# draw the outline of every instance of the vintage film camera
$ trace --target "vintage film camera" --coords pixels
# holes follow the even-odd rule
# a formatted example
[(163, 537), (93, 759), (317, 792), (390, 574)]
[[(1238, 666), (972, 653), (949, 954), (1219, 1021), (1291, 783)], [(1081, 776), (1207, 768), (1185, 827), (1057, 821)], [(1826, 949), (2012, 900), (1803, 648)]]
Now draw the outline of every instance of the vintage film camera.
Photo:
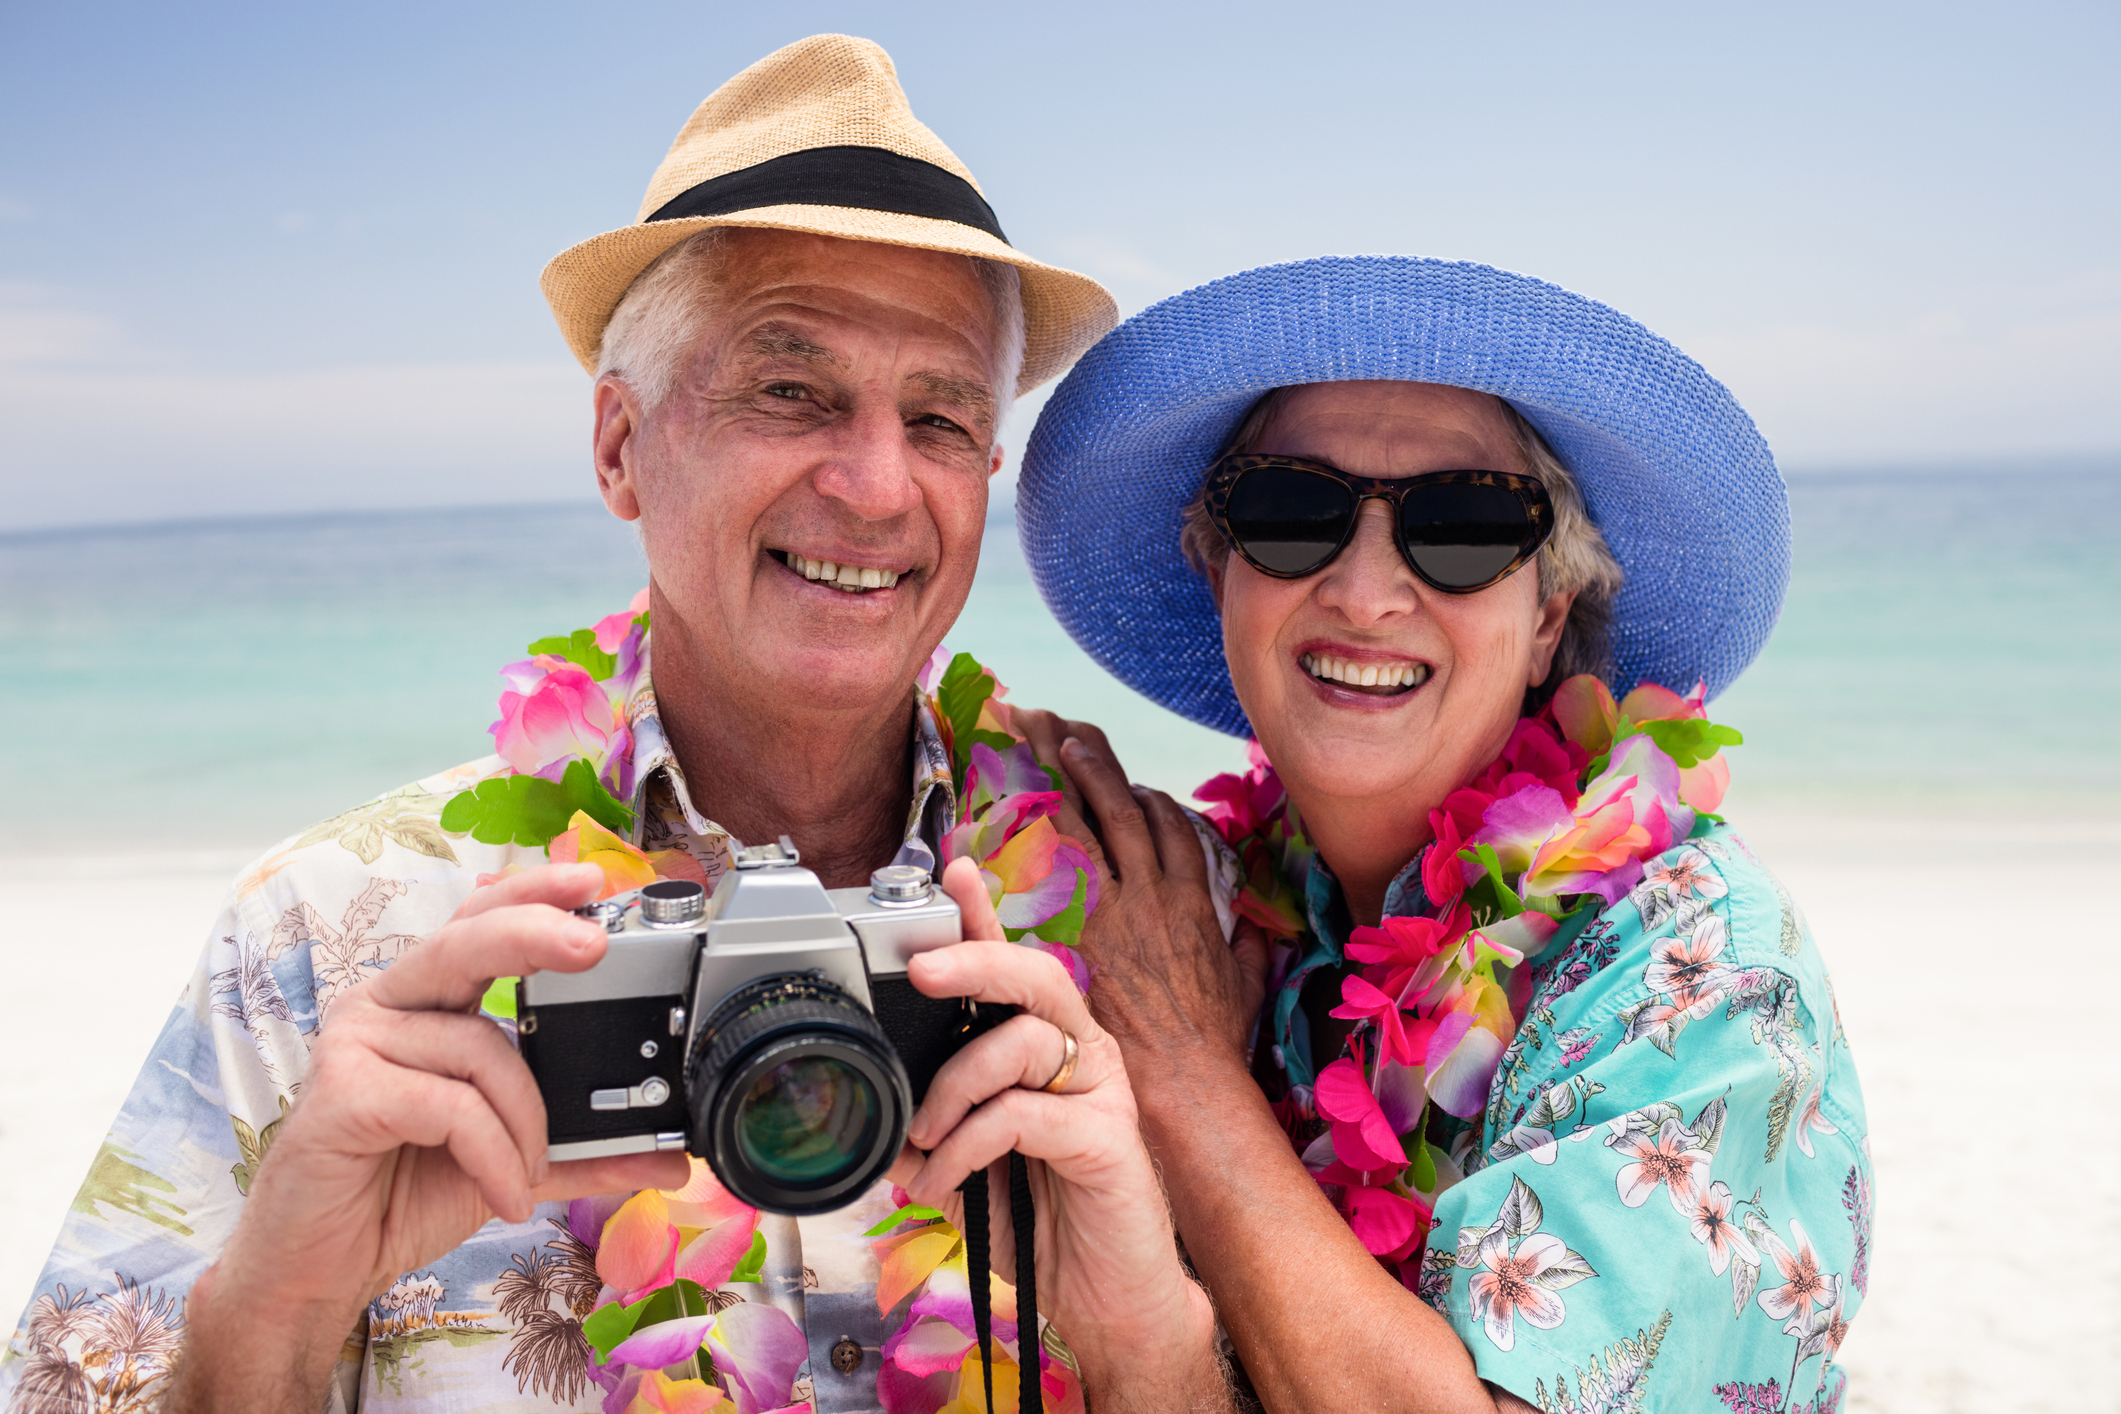
[(739, 849), (711, 898), (697, 882), (664, 880), (577, 911), (604, 924), (612, 936), (606, 957), (585, 973), (536, 973), (518, 981), (519, 1045), (544, 1097), (554, 1161), (677, 1148), (706, 1159), (729, 1192), (754, 1207), (786, 1214), (820, 1213), (852, 1202), (889, 1168), (901, 1149), (911, 1114), (940, 1065), (978, 1030), (1000, 1018), (960, 999), (933, 999), (916, 992), (905, 975), (909, 956), (960, 940), (960, 912), (919, 866), (893, 865), (874, 871), (869, 888), (825, 890), (784, 835), (779, 844)]

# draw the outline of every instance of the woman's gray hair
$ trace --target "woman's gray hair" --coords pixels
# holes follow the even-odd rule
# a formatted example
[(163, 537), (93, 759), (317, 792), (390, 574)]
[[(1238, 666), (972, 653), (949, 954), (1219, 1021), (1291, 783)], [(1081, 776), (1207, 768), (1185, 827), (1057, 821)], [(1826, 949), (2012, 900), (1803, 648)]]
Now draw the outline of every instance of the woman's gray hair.
[[(727, 226), (705, 229), (663, 253), (632, 282), (607, 324), (601, 341), (597, 377), (615, 376), (630, 386), (648, 409), (660, 405), (674, 390), (705, 323), (714, 313), (732, 244)], [(999, 317), (994, 376), (998, 407), (1005, 407), (1014, 397), (1025, 350), (1025, 320), (1018, 269), (1010, 264), (966, 256)]]
[[(1546, 681), (1526, 694), (1526, 712), (1538, 709), (1562, 681), (1581, 672), (1605, 676), (1610, 672), (1610, 630), (1612, 605), (1624, 574), (1585, 508), (1577, 481), (1535, 428), (1505, 400), (1498, 399), (1528, 473), (1544, 485), (1555, 512), (1555, 529), (1535, 560), (1541, 597), (1572, 591), (1575, 595)], [(1189, 564), (1206, 578), (1220, 572), (1231, 549), (1207, 513), (1205, 475), (1202, 485), (1182, 512), (1180, 546)], [(1216, 458), (1256, 451), (1276, 413), (1303, 384), (1270, 389), (1255, 402)]]

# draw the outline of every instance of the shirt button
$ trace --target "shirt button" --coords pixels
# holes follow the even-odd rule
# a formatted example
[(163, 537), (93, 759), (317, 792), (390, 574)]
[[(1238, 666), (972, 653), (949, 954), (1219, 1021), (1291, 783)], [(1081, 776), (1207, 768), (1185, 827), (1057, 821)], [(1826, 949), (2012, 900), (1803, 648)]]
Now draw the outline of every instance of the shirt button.
[(863, 1348), (850, 1338), (843, 1337), (833, 1345), (829, 1357), (834, 1368), (843, 1375), (852, 1375), (863, 1363)]

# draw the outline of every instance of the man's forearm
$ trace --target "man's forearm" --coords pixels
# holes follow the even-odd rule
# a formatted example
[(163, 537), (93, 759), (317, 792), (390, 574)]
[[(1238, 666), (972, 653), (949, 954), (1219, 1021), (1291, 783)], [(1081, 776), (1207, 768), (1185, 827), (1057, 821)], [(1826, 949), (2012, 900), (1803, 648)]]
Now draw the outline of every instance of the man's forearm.
[(1237, 1058), (1190, 1047), (1186, 1053), (1130, 1062), (1130, 1072), (1148, 1078), (1136, 1088), (1150, 1150), (1159, 1163), (1179, 1231), (1255, 1388), (1269, 1411), (1328, 1408), (1492, 1411), (1495, 1407), (1462, 1343), (1444, 1320), (1385, 1272), (1354, 1236), (1292, 1151), (1279, 1124)]
[(358, 1305), (349, 1313), (341, 1303), (289, 1302), (260, 1299), (221, 1280), (220, 1268), (214, 1267), (194, 1286), (185, 1306), (185, 1338), (172, 1391), (163, 1406), (164, 1414), (281, 1414), (285, 1411), (322, 1409), (336, 1356), (359, 1315)]
[(1224, 1369), (1216, 1347), (1214, 1310), (1204, 1290), (1187, 1279), (1185, 1309), (1147, 1331), (1136, 1321), (1116, 1330), (1090, 1332), (1075, 1348), (1083, 1379), (1087, 1408), (1095, 1414), (1225, 1414), (1235, 1408)]

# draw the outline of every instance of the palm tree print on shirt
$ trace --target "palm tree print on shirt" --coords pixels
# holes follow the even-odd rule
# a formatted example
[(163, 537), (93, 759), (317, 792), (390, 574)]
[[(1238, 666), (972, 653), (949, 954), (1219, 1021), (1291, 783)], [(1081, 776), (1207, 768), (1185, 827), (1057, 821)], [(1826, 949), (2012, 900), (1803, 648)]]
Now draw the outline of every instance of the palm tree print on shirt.
[(512, 1255), (510, 1268), (496, 1280), (495, 1296), (501, 1315), (513, 1325), (503, 1367), (515, 1376), (519, 1393), (548, 1394), (560, 1404), (573, 1404), (588, 1386), (589, 1343), (582, 1334), (581, 1321), (594, 1310), (602, 1284), (595, 1267), (595, 1254), (559, 1220), (551, 1220), (561, 1236), (527, 1254)]
[(28, 1362), (9, 1410), (62, 1410), (80, 1414), (146, 1414), (158, 1405), (175, 1370), (182, 1343), (181, 1303), (178, 1298), (142, 1286), (121, 1273), (116, 1289), (91, 1298), (86, 1290), (70, 1294), (63, 1285), (33, 1302), (28, 1323)]
[(422, 938), (409, 934), (375, 935), (374, 930), (390, 901), (409, 892), (410, 886), (403, 880), (381, 877), (373, 878), (348, 905), (337, 929), (329, 925), (307, 901), (287, 911), (275, 928), (264, 957), (272, 962), (299, 946), (308, 945), (315, 980), (316, 1026), (340, 992), (384, 967)]

